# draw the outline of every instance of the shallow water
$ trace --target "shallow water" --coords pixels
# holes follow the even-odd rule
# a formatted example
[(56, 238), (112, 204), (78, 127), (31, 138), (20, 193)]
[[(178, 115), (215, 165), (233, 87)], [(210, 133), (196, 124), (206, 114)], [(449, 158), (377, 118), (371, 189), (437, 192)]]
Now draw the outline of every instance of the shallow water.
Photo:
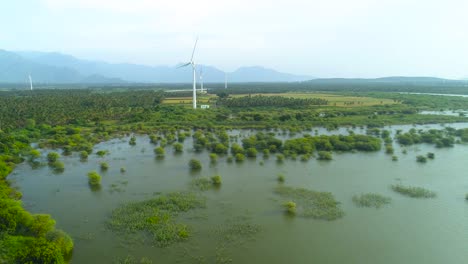
[[(163, 161), (155, 159), (148, 137), (137, 137), (137, 146), (129, 146), (128, 138), (111, 140), (97, 145), (94, 150), (108, 149), (111, 154), (102, 158), (90, 154), (88, 162), (82, 163), (77, 155), (62, 158), (67, 167), (62, 174), (54, 174), (48, 166), (33, 170), (26, 164), (19, 165), (9, 178), (24, 194), (23, 200), (26, 208), (35, 213), (50, 213), (57, 221), (57, 226), (67, 231), (76, 242), (72, 263), (111, 263), (120, 257), (131, 255), (139, 259), (146, 257), (157, 263), (222, 263), (223, 258), (232, 259), (234, 263), (441, 263), (464, 263), (468, 257), (468, 204), (464, 197), (468, 190), (468, 177), (465, 164), (468, 151), (468, 146), (460, 145), (447, 149), (438, 149), (428, 145), (408, 146), (406, 156), (398, 145), (394, 145), (399, 161), (394, 163), (384, 151), (372, 153), (334, 153), (332, 162), (312, 160), (306, 162), (287, 160), (282, 164), (277, 164), (273, 155), (260, 166), (261, 157), (238, 164), (230, 164), (221, 156), (216, 166), (210, 166), (208, 152), (193, 153), (191, 139), (187, 138), (182, 155), (173, 155), (171, 146), (166, 148), (166, 157)], [(111, 211), (124, 202), (141, 200), (152, 197), (156, 193), (190, 189), (190, 182), (194, 177), (221, 174), (223, 181), (221, 189), (202, 192), (207, 198), (207, 208), (197, 210), (181, 217), (181, 221), (193, 226), (194, 236), (187, 241), (163, 249), (135, 241), (123, 240), (105, 226)], [(333, 193), (345, 212), (344, 217), (333, 222), (286, 216), (280, 204), (281, 199), (272, 191), (278, 184), (276, 179), (279, 172), (286, 176), (286, 185)], [(236, 222), (260, 225), (261, 231), (251, 240), (237, 241), (222, 248), (224, 241), (213, 231), (218, 227), (226, 227)], [(378, 209), (356, 207), (351, 200), (353, 195), (367, 192), (376, 192), (393, 198), (391, 204)], [(404, 197), (390, 189), (390, 185), (398, 183), (422, 187), (438, 192), (435, 199), (417, 199)], [(87, 171), (98, 170), (100, 161), (107, 161), (111, 168), (102, 174), (102, 190), (95, 192), (91, 191), (87, 183)], [(202, 161), (203, 169), (198, 174), (190, 173), (187, 162), (194, 157)], [(415, 157), (433, 151), (437, 157), (424, 164), (416, 163)], [(392, 130), (402, 129), (406, 131), (414, 126), (394, 126)], [(441, 128), (440, 124), (415, 128)], [(451, 127), (468, 127), (468, 124), (455, 124)], [(120, 167), (126, 167), (126, 173), (120, 173)], [(253, 132), (241, 131), (245, 136)], [(355, 133), (365, 132), (356, 128)], [(318, 133), (328, 133), (321, 129)]]

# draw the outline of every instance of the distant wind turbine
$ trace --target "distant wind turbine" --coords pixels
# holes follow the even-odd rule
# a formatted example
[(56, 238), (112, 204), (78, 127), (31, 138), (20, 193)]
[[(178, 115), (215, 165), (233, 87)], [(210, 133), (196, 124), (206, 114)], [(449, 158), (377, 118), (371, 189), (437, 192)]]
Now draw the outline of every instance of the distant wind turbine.
[(197, 43), (198, 41), (198, 36), (195, 42), (195, 43), (190, 61), (178, 67), (179, 68), (185, 67), (190, 65), (192, 66), (193, 76), (193, 109), (195, 109), (197, 108), (196, 95), (196, 66), (194, 60), (193, 60)]
[(227, 74), (225, 71), (225, 89), (227, 89)]
[(31, 75), (29, 75), (30, 87), (31, 92), (33, 89), (33, 85)]
[(203, 78), (203, 70), (201, 66), (200, 67), (200, 81), (201, 85), (200, 92), (203, 93), (204, 93)]

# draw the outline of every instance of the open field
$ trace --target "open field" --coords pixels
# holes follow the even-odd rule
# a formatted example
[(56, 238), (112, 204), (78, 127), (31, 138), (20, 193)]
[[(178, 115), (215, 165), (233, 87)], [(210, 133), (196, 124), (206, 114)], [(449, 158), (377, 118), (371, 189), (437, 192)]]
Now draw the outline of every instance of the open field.
[[(328, 106), (350, 107), (371, 106), (378, 105), (399, 104), (392, 99), (377, 98), (367, 97), (349, 96), (337, 94), (327, 93), (256, 93), (250, 95), (253, 96), (261, 95), (262, 96), (279, 96), (291, 98), (307, 99), (308, 98), (318, 98), (328, 100)], [(185, 104), (190, 105), (192, 102), (191, 97), (168, 97), (163, 100), (163, 104)], [(198, 104), (204, 104), (208, 103), (210, 99), (216, 99), (218, 96), (211, 94), (206, 94), (197, 98)], [(248, 96), (249, 94), (236, 94), (230, 95), (230, 97), (241, 97)]]

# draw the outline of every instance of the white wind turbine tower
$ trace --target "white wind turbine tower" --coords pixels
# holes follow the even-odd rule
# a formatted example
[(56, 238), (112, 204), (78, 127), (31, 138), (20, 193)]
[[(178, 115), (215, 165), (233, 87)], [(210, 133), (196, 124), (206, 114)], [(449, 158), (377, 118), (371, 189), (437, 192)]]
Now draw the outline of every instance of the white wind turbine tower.
[(190, 65), (192, 66), (193, 76), (193, 109), (195, 109), (197, 108), (196, 95), (196, 69), (194, 60), (193, 60), (196, 47), (198, 41), (198, 37), (197, 36), (193, 50), (191, 58), (189, 62), (182, 65), (177, 68), (180, 68), (185, 67)]
[(227, 89), (227, 72), (225, 72), (225, 89)]
[(200, 68), (200, 81), (201, 85), (200, 92), (203, 93), (204, 93), (203, 78), (203, 71), (201, 65)]
[(30, 87), (31, 92), (33, 89), (33, 85), (31, 75), (29, 75)]

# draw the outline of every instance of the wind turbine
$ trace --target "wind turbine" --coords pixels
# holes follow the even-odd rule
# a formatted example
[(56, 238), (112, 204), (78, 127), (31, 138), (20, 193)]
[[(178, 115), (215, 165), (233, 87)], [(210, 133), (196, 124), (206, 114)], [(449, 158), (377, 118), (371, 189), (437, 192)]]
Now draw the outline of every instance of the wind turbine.
[(190, 61), (178, 67), (179, 68), (185, 67), (190, 65), (192, 66), (193, 76), (193, 109), (195, 109), (197, 108), (196, 97), (196, 69), (194, 60), (193, 60), (196, 47), (198, 40), (198, 36), (197, 39), (196, 39), (192, 54)]
[(227, 89), (227, 72), (225, 72), (225, 89)]
[(201, 65), (200, 68), (200, 81), (201, 85), (200, 92), (203, 93), (204, 93), (203, 78), (203, 71)]
[(29, 75), (30, 87), (31, 92), (33, 89), (33, 85), (31, 75)]

